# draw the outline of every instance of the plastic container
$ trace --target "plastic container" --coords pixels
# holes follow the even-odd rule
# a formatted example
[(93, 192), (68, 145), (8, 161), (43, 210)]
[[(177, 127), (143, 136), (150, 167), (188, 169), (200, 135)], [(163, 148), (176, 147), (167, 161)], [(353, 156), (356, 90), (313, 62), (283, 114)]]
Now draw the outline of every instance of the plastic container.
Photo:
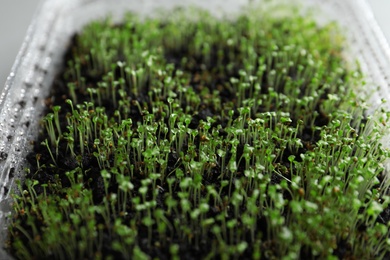
[[(0, 244), (3, 245), (7, 235), (7, 226), (9, 219), (11, 207), (10, 191), (14, 186), (16, 180), (22, 178), (24, 169), (26, 165), (25, 157), (32, 147), (30, 143), (37, 136), (38, 122), (44, 108), (44, 100), (47, 95), (52, 82), (60, 66), (63, 55), (70, 42), (71, 36), (91, 20), (95, 20), (111, 14), (118, 22), (126, 11), (133, 11), (142, 15), (149, 15), (162, 9), (171, 9), (178, 6), (186, 6), (193, 5), (206, 8), (216, 15), (228, 14), (237, 12), (244, 6), (250, 3), (256, 4), (262, 1), (238, 0), (147, 0), (140, 1), (128, 0), (44, 0), (40, 5), (30, 26), (23, 44), (0, 96)], [(314, 8), (319, 22), (336, 21), (344, 31), (347, 39), (346, 57), (352, 61), (357, 60), (366, 77), (367, 87), (372, 88), (374, 93), (370, 101), (373, 107), (377, 106), (382, 98), (390, 99), (390, 48), (374, 18), (373, 14), (366, 0), (296, 0), (302, 3), (302, 8)], [(12, 259), (5, 251), (0, 248), (0, 259)]]

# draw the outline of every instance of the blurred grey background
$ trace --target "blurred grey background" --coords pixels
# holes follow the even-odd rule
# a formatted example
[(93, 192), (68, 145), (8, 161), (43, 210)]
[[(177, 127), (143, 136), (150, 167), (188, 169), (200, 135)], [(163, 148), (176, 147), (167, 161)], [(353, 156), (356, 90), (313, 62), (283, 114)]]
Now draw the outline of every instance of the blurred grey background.
[[(2, 89), (18, 52), (20, 48), (29, 24), (38, 5), (41, 0), (0, 0), (0, 90)], [(372, 6), (374, 13), (378, 22), (389, 42), (390, 42), (390, 0), (367, 0)]]

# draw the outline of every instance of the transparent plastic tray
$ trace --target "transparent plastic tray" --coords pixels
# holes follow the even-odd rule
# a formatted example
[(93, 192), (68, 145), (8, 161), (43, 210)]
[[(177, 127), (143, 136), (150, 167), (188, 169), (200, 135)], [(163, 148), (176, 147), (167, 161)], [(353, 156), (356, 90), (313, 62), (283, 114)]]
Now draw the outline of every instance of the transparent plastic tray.
[[(250, 2), (257, 4), (262, 2), (258, 0), (147, 0), (139, 1), (127, 0), (44, 0), (40, 5), (30, 26), (23, 44), (0, 96), (0, 246), (4, 243), (7, 233), (7, 225), (11, 208), (10, 190), (14, 187), (15, 180), (23, 177), (23, 171), (26, 166), (25, 156), (32, 148), (30, 143), (37, 136), (38, 122), (44, 108), (44, 100), (61, 63), (61, 60), (73, 34), (78, 31), (88, 22), (111, 14), (113, 18), (119, 21), (125, 12), (133, 11), (143, 15), (149, 15), (154, 10), (171, 9), (177, 6), (187, 6), (192, 5), (206, 8), (216, 15), (235, 13)], [(366, 78), (368, 88), (372, 88), (374, 94), (369, 102), (376, 107), (382, 98), (390, 99), (390, 50), (383, 34), (375, 21), (372, 11), (365, 0), (296, 0), (302, 3), (302, 7), (318, 9), (315, 13), (320, 22), (335, 21), (340, 25), (347, 39), (347, 59), (358, 61)], [(12, 259), (4, 250), (0, 247), (0, 259)]]

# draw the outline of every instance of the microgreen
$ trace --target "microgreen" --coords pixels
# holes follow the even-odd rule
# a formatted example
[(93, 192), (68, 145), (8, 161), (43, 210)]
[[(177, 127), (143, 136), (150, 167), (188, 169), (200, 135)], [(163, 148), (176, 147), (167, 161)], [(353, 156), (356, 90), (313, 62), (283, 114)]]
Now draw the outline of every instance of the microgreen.
[[(384, 165), (389, 158), (389, 151), (381, 145), (383, 136), (388, 134), (388, 112), (379, 110), (372, 116), (367, 116), (364, 98), (357, 95), (363, 77), (344, 60), (342, 51), (344, 43), (336, 24), (317, 25), (312, 18), (296, 15), (274, 17), (263, 10), (260, 15), (250, 12), (231, 19), (218, 19), (203, 11), (181, 10), (159, 19), (141, 19), (130, 13), (120, 25), (113, 25), (110, 19), (91, 23), (76, 37), (60, 79), (68, 89), (52, 93), (59, 97), (43, 119), (43, 133), (40, 138), (45, 149), (36, 148), (25, 183), (18, 185), (20, 191), (14, 194), (14, 220), (10, 228), (10, 252), (19, 259), (49, 258), (64, 259), (96, 258), (101, 259), (146, 259), (159, 257), (176, 259), (196, 256), (213, 258), (296, 259), (351, 257), (368, 259), (389, 256), (389, 214), (388, 179)], [(201, 19), (196, 20), (186, 19), (190, 14)]]

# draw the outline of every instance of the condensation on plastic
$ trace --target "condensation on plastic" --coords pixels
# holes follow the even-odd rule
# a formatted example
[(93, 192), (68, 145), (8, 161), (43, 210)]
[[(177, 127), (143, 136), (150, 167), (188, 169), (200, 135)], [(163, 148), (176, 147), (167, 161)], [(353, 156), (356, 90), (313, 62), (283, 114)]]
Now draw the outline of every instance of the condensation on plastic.
[[(109, 14), (119, 21), (125, 12), (133, 11), (141, 15), (150, 15), (153, 11), (168, 10), (178, 6), (196, 6), (208, 9), (215, 15), (232, 14), (239, 12), (242, 8), (250, 3), (259, 4), (260, 0), (147, 0), (140, 1), (123, 0), (43, 0), (40, 5), (29, 28), (23, 44), (0, 96), (0, 259), (13, 259), (1, 248), (6, 238), (11, 208), (10, 190), (15, 188), (15, 181), (22, 178), (26, 162), (25, 157), (32, 147), (30, 142), (37, 136), (39, 118), (44, 108), (44, 100), (48, 93), (49, 88), (60, 66), (63, 55), (70, 42), (71, 36), (90, 21), (102, 18)], [(387, 42), (377, 23), (369, 6), (365, 0), (297, 0), (304, 7), (318, 9), (314, 12), (320, 22), (336, 21), (341, 27), (347, 39), (347, 58), (352, 61), (357, 59), (367, 80), (367, 88), (372, 90), (373, 94), (370, 103), (375, 107), (379, 105), (381, 98), (390, 98), (390, 50)]]

